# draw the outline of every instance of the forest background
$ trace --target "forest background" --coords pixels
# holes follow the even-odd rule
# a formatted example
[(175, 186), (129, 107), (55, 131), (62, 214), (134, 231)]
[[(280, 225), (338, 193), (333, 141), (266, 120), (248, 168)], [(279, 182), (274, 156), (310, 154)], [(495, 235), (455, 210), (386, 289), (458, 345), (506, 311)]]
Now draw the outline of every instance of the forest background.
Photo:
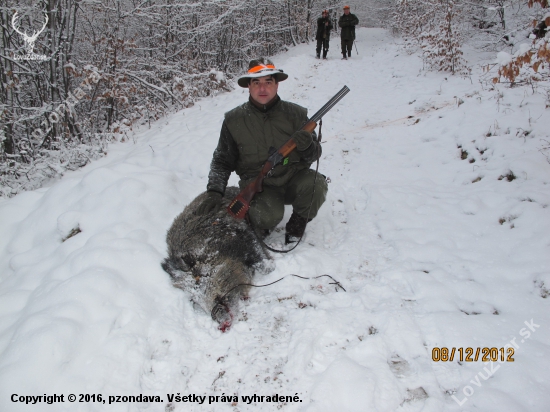
[[(0, 0), (0, 197), (11, 197), (22, 191), (34, 189), (70, 170), (74, 170), (106, 154), (109, 142), (129, 140), (135, 127), (149, 127), (152, 122), (173, 111), (193, 105), (200, 98), (231, 90), (233, 78), (241, 73), (253, 57), (274, 55), (294, 45), (315, 41), (316, 18), (327, 8), (336, 28), (344, 2), (332, 0), (222, 0), (203, 1), (183, 0)], [(547, 95), (547, 106), (550, 106), (548, 37), (525, 42), (536, 23), (550, 17), (547, 0), (351, 0), (346, 2), (358, 16), (361, 26), (391, 28), (392, 35), (404, 37), (408, 53), (421, 53), (427, 70), (444, 70), (456, 75), (467, 76), (474, 70), (463, 57), (464, 44), (495, 53), (495, 63), (482, 69), (488, 71), (487, 82), (507, 82), (512, 87), (527, 87)]]

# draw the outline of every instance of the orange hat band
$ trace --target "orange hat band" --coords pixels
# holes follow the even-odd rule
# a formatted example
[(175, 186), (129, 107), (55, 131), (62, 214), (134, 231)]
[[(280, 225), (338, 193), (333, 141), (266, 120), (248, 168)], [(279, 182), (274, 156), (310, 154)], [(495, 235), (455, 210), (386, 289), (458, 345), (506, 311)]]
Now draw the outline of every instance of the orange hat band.
[(248, 70), (249, 75), (250, 74), (260, 72), (267, 69), (275, 69), (275, 66), (270, 64), (266, 65), (259, 65), (252, 68)]

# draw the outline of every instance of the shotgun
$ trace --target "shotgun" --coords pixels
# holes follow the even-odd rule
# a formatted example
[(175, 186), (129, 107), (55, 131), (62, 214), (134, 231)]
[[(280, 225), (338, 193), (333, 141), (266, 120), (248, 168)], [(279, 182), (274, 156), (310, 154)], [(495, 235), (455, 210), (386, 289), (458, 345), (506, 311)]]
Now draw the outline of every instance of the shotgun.
[[(273, 169), (296, 148), (296, 143), (292, 137), (287, 141), (281, 147), (270, 155), (267, 160), (257, 178), (244, 188), (231, 202), (227, 208), (229, 214), (238, 219), (243, 219), (248, 211), (252, 200), (256, 193), (262, 192), (263, 188), (263, 181), (265, 177), (269, 177)], [(347, 86), (345, 86), (333, 97), (317, 112), (304, 124), (300, 130), (305, 130), (311, 133), (315, 130), (318, 121), (342, 99), (350, 90)]]

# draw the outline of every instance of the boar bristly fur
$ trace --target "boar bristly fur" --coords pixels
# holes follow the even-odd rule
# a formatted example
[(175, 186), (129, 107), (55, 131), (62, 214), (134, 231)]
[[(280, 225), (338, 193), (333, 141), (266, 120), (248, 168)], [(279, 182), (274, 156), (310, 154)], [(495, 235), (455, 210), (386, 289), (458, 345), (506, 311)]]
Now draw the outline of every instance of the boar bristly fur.
[(236, 219), (229, 215), (225, 208), (240, 190), (235, 187), (228, 187), (222, 202), (222, 207), (217, 211), (199, 217), (194, 212), (206, 196), (206, 191), (194, 199), (174, 221), (167, 234), (168, 256), (162, 264), (163, 269), (171, 275), (174, 286), (190, 293), (192, 301), (198, 305), (218, 322), (222, 331), (228, 330), (237, 311), (239, 298), (247, 294), (256, 269), (261, 265), (266, 256), (252, 228), (243, 220)]

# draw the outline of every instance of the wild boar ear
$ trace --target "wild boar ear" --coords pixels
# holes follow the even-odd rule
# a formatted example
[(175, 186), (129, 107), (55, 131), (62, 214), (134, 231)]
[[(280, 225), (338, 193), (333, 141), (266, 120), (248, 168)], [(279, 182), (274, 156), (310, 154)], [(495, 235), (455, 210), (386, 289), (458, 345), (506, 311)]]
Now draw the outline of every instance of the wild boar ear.
[(162, 269), (167, 272), (170, 273), (168, 272), (169, 266), (168, 259), (170, 258), (166, 258), (162, 261), (161, 265)]
[(172, 279), (173, 278), (177, 277), (178, 268), (177, 267), (174, 263), (174, 261), (169, 257), (168, 257), (161, 263), (161, 267), (162, 267), (164, 271), (171, 275)]

